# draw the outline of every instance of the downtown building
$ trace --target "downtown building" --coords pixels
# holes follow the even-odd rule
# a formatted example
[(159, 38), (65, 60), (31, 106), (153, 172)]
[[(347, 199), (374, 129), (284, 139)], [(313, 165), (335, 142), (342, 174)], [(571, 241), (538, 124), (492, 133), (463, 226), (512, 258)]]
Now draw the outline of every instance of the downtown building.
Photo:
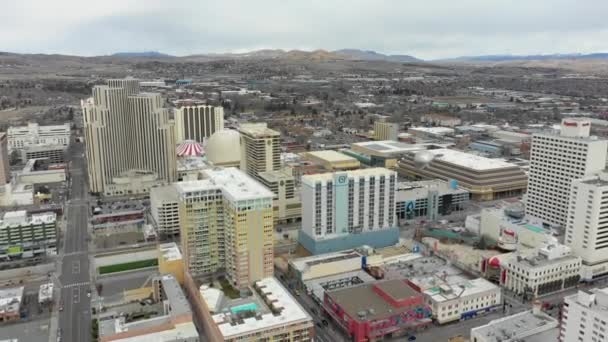
[(608, 340), (608, 288), (597, 289), (579, 290), (577, 294), (565, 297), (562, 312), (562, 317), (559, 336), (559, 342), (579, 341), (586, 342), (599, 342)]
[(397, 243), (399, 238), (399, 231), (397, 227), (395, 198), (397, 179), (397, 173), (384, 168), (371, 168), (342, 172), (308, 175), (302, 176), (302, 229), (299, 235), (299, 241), (311, 254), (318, 254), (354, 248), (363, 245), (369, 245), (376, 248), (385, 247)]
[(570, 201), (568, 206), (565, 242), (573, 251), (576, 255), (582, 257), (582, 264), (581, 275), (584, 280), (592, 280), (602, 276), (608, 275), (608, 172), (602, 171), (595, 174), (573, 181), (570, 196)]
[(174, 111), (175, 133), (177, 142), (181, 142), (187, 140), (192, 140), (201, 143), (206, 139), (216, 132), (224, 129), (224, 108), (205, 105), (195, 105), (191, 106), (182, 106)]
[(41, 126), (36, 123), (29, 123), (25, 126), (12, 126), (7, 129), (8, 143), (9, 153), (18, 152), (20, 159), (25, 162), (30, 159), (39, 158), (48, 158), (53, 162), (59, 163), (64, 161), (64, 157), (65, 151), (69, 145), (71, 137), (71, 126), (69, 122), (62, 125), (51, 125)]
[(252, 123), (248, 124), (242, 124), (239, 128), (241, 147), (241, 162), (240, 169), (252, 177), (257, 180), (261, 180), (259, 173), (279, 170), (281, 166), (280, 156), (281, 152), (280, 139), (280, 133), (267, 127), (267, 123)]
[(273, 245), (274, 232), (273, 213), (273, 193), (254, 179), (235, 168), (202, 171), (203, 180), (179, 182), (174, 185), (177, 189), (179, 204), (179, 220), (181, 228), (181, 241), (185, 267), (193, 277), (203, 277), (224, 273), (235, 288), (245, 289), (254, 282), (273, 275), (274, 266)]
[(562, 120), (560, 134), (534, 134), (532, 139), (530, 159), (530, 166), (526, 204), (526, 214), (533, 217), (540, 219), (546, 224), (557, 226), (566, 226), (568, 219), (567, 209), (569, 204), (572, 181), (588, 176), (604, 169), (606, 165), (606, 156), (608, 148), (608, 140), (602, 140), (590, 136), (590, 120), (583, 118), (569, 118)]
[(97, 86), (93, 87), (93, 97), (82, 102), (88, 171), (90, 191), (108, 196), (114, 196), (147, 193), (151, 187), (173, 182), (176, 178), (176, 163), (174, 122), (170, 119), (170, 110), (164, 107), (164, 99), (158, 93), (140, 93), (139, 82), (134, 79), (108, 80), (108, 85)]

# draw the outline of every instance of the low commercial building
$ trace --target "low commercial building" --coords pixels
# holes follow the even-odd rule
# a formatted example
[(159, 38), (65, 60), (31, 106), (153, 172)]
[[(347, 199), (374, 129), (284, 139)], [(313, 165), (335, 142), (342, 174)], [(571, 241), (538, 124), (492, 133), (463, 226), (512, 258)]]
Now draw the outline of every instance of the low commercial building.
[(485, 156), (492, 157), (498, 157), (502, 156), (505, 152), (504, 145), (496, 141), (488, 140), (479, 140), (471, 143), (468, 147), (472, 150), (483, 153)]
[[(554, 318), (542, 312), (539, 307), (535, 307), (532, 311), (526, 311), (509, 316), (490, 321), (488, 324), (471, 329), (471, 341), (476, 342), (532, 342), (557, 341), (559, 333), (559, 322)], [(566, 341), (577, 341), (575, 340), (563, 340)]]
[(481, 201), (498, 199), (498, 198), (519, 196), (525, 191), (527, 184), (527, 177), (523, 170), (517, 165), (500, 160), (491, 159), (452, 149), (441, 148), (429, 150), (423, 153), (428, 154), (430, 161), (426, 167), (420, 167), (416, 162), (416, 153), (409, 153), (399, 161), (397, 171), (403, 176), (415, 179), (442, 179), (446, 181), (453, 179), (458, 181), (458, 185), (471, 193), (472, 199)]
[(8, 288), (0, 289), (0, 322), (4, 322), (17, 321), (20, 319), (20, 311), (23, 298), (24, 288), (23, 286), (15, 288)]
[(444, 284), (428, 289), (423, 292), (431, 308), (434, 319), (440, 324), (448, 323), (452, 321), (468, 319), (494, 310), (502, 305), (502, 296), (500, 287), (482, 278), (478, 278), (455, 284)]
[(491, 241), (496, 241), (499, 248), (506, 251), (514, 251), (520, 247), (535, 248), (546, 242), (552, 231), (543, 227), (542, 222), (529, 218), (525, 218), (523, 208), (518, 205), (512, 205), (503, 207), (485, 208), (479, 214), (467, 216), (465, 223), (467, 229)]
[(421, 122), (435, 126), (440, 126), (453, 127), (457, 126), (461, 124), (461, 119), (452, 116), (440, 114), (424, 114), (420, 119)]
[(45, 158), (46, 159), (29, 159), (24, 167), (16, 176), (19, 183), (28, 184), (59, 183), (66, 181), (67, 177), (66, 168), (66, 164), (49, 164), (50, 160)]
[(569, 247), (559, 244), (555, 238), (551, 238), (545, 245), (539, 248), (530, 255), (524, 255), (518, 252), (513, 254), (511, 257), (500, 263), (501, 272), (500, 281), (500, 285), (513, 292), (524, 295), (530, 298), (576, 286), (579, 282), (581, 277), (580, 274), (582, 262), (582, 258), (572, 255)]
[(174, 185), (169, 186), (155, 187), (150, 190), (150, 211), (154, 226), (156, 227), (158, 234), (171, 237), (179, 236), (180, 232), (179, 206), (178, 193)]
[(5, 213), (0, 222), (0, 259), (10, 259), (20, 257), (29, 257), (37, 255), (52, 254), (56, 254), (57, 250), (57, 235), (56, 214), (52, 212), (28, 215), (26, 210)]
[(453, 128), (445, 127), (410, 127), (407, 132), (419, 138), (434, 139), (441, 139), (449, 136), (453, 136), (455, 131)]
[(307, 152), (303, 154), (304, 158), (312, 162), (321, 166), (328, 171), (339, 171), (352, 170), (360, 168), (360, 162), (355, 158), (339, 152), (332, 150), (325, 150), (323, 151), (317, 151)]
[(562, 323), (560, 328), (559, 341), (564, 342), (572, 341), (593, 342), (608, 341), (608, 287), (600, 289), (579, 290), (577, 294), (565, 297), (562, 312)]
[(198, 342), (200, 338), (192, 319), (192, 314), (189, 302), (176, 279), (170, 275), (164, 275), (153, 279), (154, 287), (153, 297), (156, 303), (163, 303), (162, 312), (149, 318), (127, 322), (126, 317), (115, 314), (111, 314), (99, 319), (99, 342), (117, 341), (122, 342), (147, 342), (152, 341), (175, 342)]
[(310, 342), (314, 341), (314, 328), (313, 319), (308, 314), (280, 283), (275, 277), (261, 279), (255, 282), (251, 289), (254, 294), (249, 297), (233, 301), (226, 298), (219, 289), (201, 285), (199, 299), (202, 307), (200, 311), (205, 329), (203, 329), (208, 341), (213, 342), (260, 341)]
[(31, 159), (44, 158), (48, 158), (53, 162), (59, 163), (64, 161), (64, 154), (70, 142), (71, 136), (71, 126), (69, 122), (62, 125), (41, 126), (36, 123), (29, 123), (25, 126), (17, 126), (9, 127), (7, 131), (9, 151), (18, 151), (23, 161)]
[(461, 211), (464, 209), (469, 201), (470, 193), (466, 190), (459, 187), (456, 181), (447, 182), (442, 180), (427, 180), (429, 181), (406, 182), (401, 182), (397, 184), (396, 203), (396, 211), (398, 219), (403, 220), (421, 217), (425, 217), (431, 220), (436, 220), (439, 216)]
[(93, 208), (93, 214), (90, 220), (92, 226), (94, 230), (113, 229), (118, 229), (127, 230), (129, 226), (133, 229), (137, 229), (144, 224), (146, 207), (141, 201), (117, 201), (102, 204)]
[(168, 274), (172, 275), (176, 279), (180, 285), (184, 285), (184, 267), (182, 255), (176, 243), (174, 241), (169, 243), (159, 244), (158, 268), (160, 275)]
[(402, 156), (410, 152), (415, 152), (427, 149), (426, 145), (409, 144), (388, 140), (386, 141), (371, 141), (355, 143), (351, 144), (351, 150), (355, 153), (364, 156), (367, 160), (365, 163), (371, 166), (376, 166), (392, 168)]
[(396, 337), (408, 332), (413, 332), (431, 324), (431, 310), (425, 303), (423, 295), (414, 290), (403, 280), (395, 279), (330, 291), (326, 291), (323, 305), (326, 312), (348, 336), (351, 336), (353, 342), (373, 341), (388, 337)]
[(273, 200), (274, 218), (275, 224), (290, 223), (300, 221), (302, 217), (302, 204), (300, 196), (300, 189), (296, 188), (294, 176), (286, 168), (278, 171), (272, 171), (262, 172), (258, 175), (261, 183), (273, 192), (275, 196)]

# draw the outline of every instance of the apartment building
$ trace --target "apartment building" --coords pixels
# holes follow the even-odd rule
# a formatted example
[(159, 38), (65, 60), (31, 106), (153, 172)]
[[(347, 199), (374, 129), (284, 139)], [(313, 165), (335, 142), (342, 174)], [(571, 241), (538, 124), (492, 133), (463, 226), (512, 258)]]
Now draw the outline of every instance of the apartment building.
[(186, 269), (194, 276), (204, 276), (224, 272), (235, 288), (244, 289), (255, 281), (271, 276), (273, 272), (273, 235), (274, 231), (273, 208), (273, 193), (251, 177), (234, 168), (203, 170), (203, 180), (174, 183), (178, 193), (182, 248)]

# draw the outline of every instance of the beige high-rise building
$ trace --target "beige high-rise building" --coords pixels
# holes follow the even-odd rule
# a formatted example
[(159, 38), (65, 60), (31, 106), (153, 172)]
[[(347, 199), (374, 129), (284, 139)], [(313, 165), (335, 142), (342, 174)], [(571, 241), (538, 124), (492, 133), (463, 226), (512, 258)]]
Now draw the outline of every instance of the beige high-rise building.
[(0, 133), (0, 186), (9, 183), (11, 179), (10, 172), (10, 167), (8, 154), (8, 141), (6, 133)]
[(375, 121), (374, 124), (374, 139), (380, 141), (388, 140), (397, 141), (398, 139), (398, 134), (399, 126), (397, 123), (393, 123), (384, 121)]
[(175, 110), (175, 124), (176, 138), (177, 142), (181, 142), (185, 140), (193, 140), (197, 142), (202, 143), (205, 138), (209, 138), (214, 132), (224, 130), (224, 108), (219, 106), (218, 107), (203, 105), (196, 105), (194, 106), (184, 106)]
[(254, 179), (235, 168), (203, 170), (203, 180), (181, 182), (175, 183), (179, 198), (179, 206), (182, 250), (186, 269), (194, 276), (204, 276), (218, 273), (225, 273), (227, 277), (236, 288), (245, 289), (254, 282), (273, 275), (273, 193)]
[(170, 183), (176, 179), (176, 163), (174, 122), (170, 120), (169, 109), (164, 107), (164, 100), (158, 93), (140, 93), (138, 80), (132, 79), (108, 80), (108, 85), (93, 87), (93, 97), (82, 102), (88, 171), (90, 190), (107, 196), (146, 193), (154, 185)]
[(280, 161), (281, 146), (280, 145), (280, 133), (267, 127), (267, 123), (252, 123), (248, 124), (243, 124), (238, 128), (241, 135), (241, 169), (257, 180), (260, 180), (259, 173), (279, 170), (281, 166)]

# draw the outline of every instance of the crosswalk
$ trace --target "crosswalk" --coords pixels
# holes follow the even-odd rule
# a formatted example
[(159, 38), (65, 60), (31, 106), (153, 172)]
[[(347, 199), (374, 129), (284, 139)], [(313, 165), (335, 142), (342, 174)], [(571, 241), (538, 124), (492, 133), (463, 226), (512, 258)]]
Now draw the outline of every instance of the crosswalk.
[(84, 286), (89, 286), (90, 284), (90, 282), (82, 282), (78, 283), (74, 283), (66, 285), (63, 285), (62, 288), (68, 288)]

